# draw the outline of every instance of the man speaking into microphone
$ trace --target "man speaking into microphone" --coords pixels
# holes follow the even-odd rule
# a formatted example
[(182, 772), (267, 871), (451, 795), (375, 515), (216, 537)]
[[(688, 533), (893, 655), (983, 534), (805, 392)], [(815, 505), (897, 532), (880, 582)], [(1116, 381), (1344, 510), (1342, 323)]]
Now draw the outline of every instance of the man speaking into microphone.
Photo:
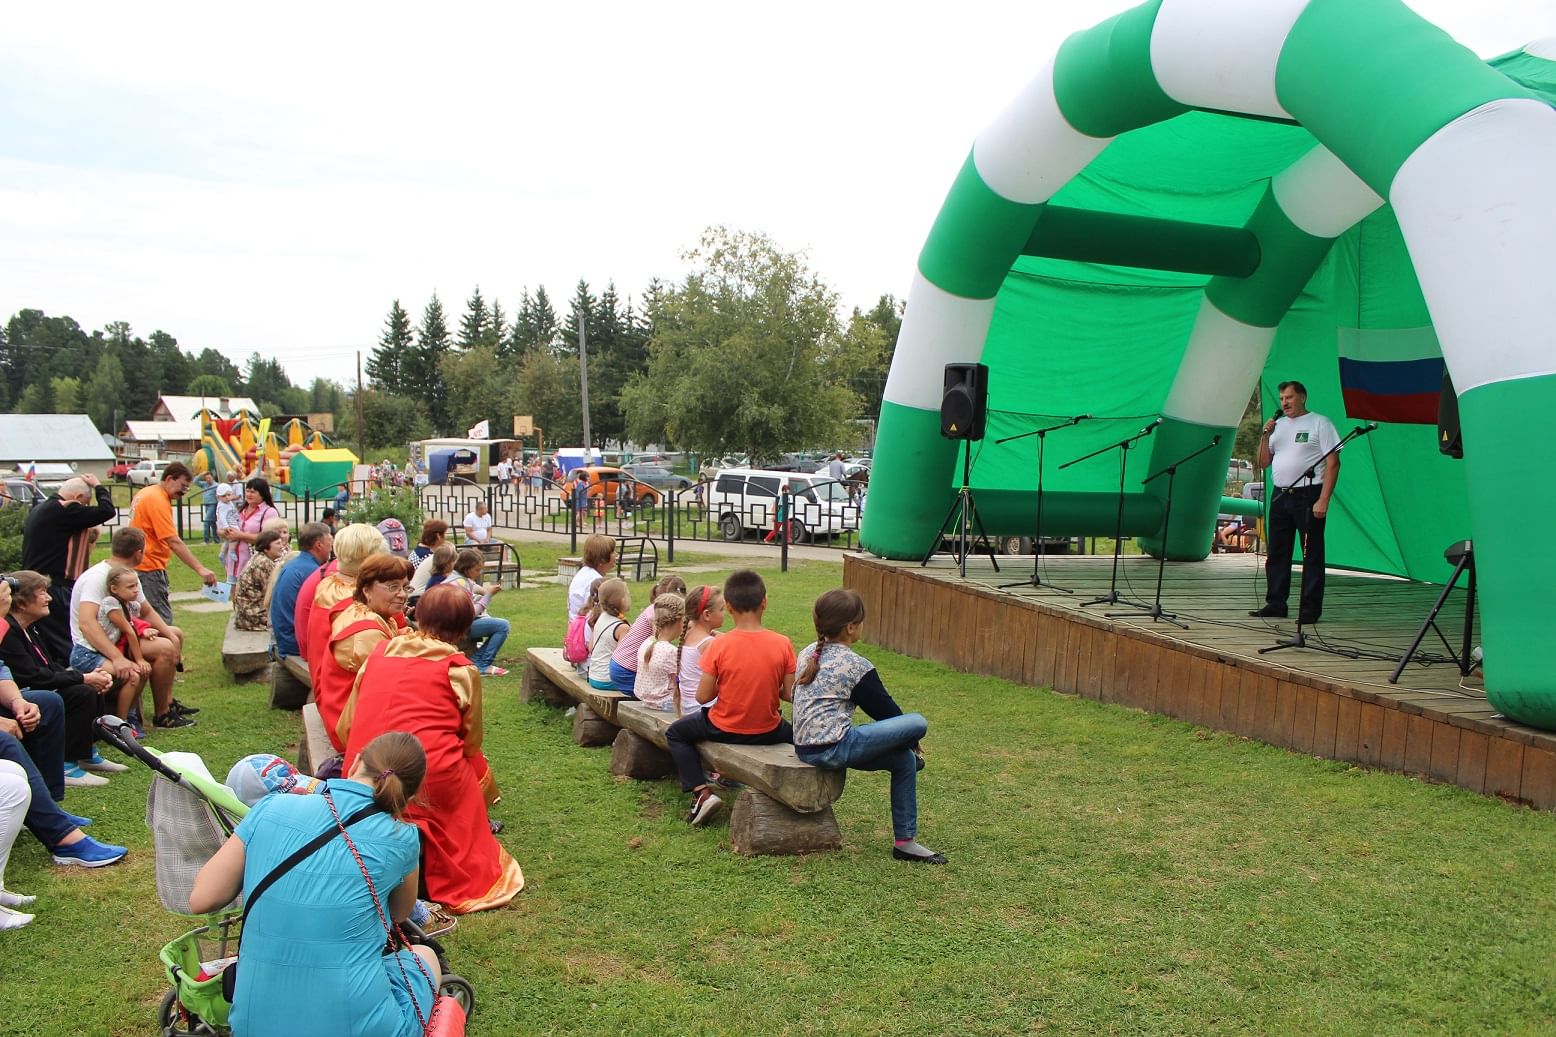
[(1270, 467), (1274, 493), (1271, 498), (1266, 569), (1266, 605), (1250, 613), (1253, 617), (1287, 617), (1295, 536), (1303, 535), (1303, 583), (1299, 600), (1298, 625), (1315, 624), (1321, 615), (1324, 586), (1324, 527), (1340, 466), (1337, 431), (1329, 419), (1306, 409), (1307, 390), (1301, 382), (1292, 380), (1278, 384), (1280, 413), (1263, 426), (1257, 458), (1260, 468)]

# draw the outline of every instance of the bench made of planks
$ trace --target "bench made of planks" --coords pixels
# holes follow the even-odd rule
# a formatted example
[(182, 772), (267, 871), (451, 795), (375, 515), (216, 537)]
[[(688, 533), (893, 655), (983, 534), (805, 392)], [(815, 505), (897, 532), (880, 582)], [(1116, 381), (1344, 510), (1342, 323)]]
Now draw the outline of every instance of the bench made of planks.
[(305, 662), (298, 656), (286, 656), (273, 666), (271, 676), (270, 708), (296, 710), (311, 700), (311, 678)]
[(265, 669), (271, 662), (271, 635), (268, 630), (254, 631), (239, 630), (236, 626), (236, 614), (229, 617), (222, 648), (222, 662), (225, 669), (240, 680)]
[(652, 538), (644, 536), (617, 537), (615, 576), (633, 582), (646, 582), (658, 580), (658, 545)]
[[(747, 786), (735, 801), (730, 820), (731, 847), (740, 853), (770, 855), (807, 853), (838, 849), (842, 843), (831, 805), (843, 792), (845, 771), (817, 768), (798, 759), (791, 744), (756, 746), (704, 741), (698, 745), (704, 764)], [(613, 739), (610, 772), (644, 781), (675, 773), (667, 748), (666, 731), (678, 717), (619, 695), (593, 690), (561, 656), (560, 649), (531, 649), (527, 654), (523, 698), (578, 702), (574, 731), (577, 740), (585, 710), (594, 715), (584, 728), (594, 745), (600, 745), (608, 727), (619, 730)]]
[(298, 770), (303, 774), (314, 775), (322, 764), (337, 754), (329, 739), (316, 703), (309, 702), (302, 707), (303, 735), (299, 743), (297, 758)]

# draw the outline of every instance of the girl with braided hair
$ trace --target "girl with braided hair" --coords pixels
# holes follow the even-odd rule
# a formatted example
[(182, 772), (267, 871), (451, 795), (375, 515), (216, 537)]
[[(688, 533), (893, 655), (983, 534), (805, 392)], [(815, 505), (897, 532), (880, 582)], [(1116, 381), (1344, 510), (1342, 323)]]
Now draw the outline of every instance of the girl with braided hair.
[[(873, 664), (852, 649), (865, 620), (863, 599), (854, 590), (836, 589), (820, 595), (812, 611), (817, 640), (799, 652), (793, 698), (793, 725), (796, 754), (802, 761), (829, 769), (887, 770), (891, 776), (891, 809), (894, 837), (893, 857), (907, 862), (946, 864), (946, 857), (916, 842), (917, 821), (916, 776), (924, 761), (918, 743), (927, 731), (927, 720), (918, 713), (904, 714), (884, 687)], [(857, 706), (876, 722), (866, 725), (852, 724), (852, 713)]]
[(677, 713), (695, 713), (704, 707), (698, 702), (696, 696), (701, 679), (700, 658), (703, 651), (724, 625), (727, 616), (723, 594), (719, 588), (711, 586), (698, 586), (686, 594), (684, 612), (686, 620), (683, 634), (677, 648), (677, 667), (680, 699)]
[(652, 636), (639, 650), (638, 673), (635, 685), (637, 698), (651, 708), (680, 713), (680, 704), (676, 642), (682, 637), (685, 625), (685, 603), (681, 594), (665, 593), (655, 599), (652, 606), (653, 616)]

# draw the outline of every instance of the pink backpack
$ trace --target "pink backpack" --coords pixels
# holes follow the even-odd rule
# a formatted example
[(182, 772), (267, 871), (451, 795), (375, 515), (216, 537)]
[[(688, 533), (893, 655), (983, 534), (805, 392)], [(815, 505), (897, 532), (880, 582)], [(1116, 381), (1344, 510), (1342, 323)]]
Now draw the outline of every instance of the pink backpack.
[(569, 621), (563, 647), (563, 655), (565, 660), (574, 664), (583, 662), (589, 654), (589, 647), (585, 638), (586, 614), (582, 611)]

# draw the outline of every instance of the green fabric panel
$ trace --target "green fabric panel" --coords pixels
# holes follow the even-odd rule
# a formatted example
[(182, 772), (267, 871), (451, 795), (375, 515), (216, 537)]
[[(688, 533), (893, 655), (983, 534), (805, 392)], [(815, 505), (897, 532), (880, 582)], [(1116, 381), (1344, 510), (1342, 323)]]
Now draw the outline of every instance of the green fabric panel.
[[(1152, 436), (1148, 477), (1210, 443), (1215, 436), (1221, 435), (1220, 443), (1179, 468), (1172, 484), (1172, 513), (1165, 550), (1169, 560), (1201, 560), (1210, 553), (1235, 433), (1234, 428), (1218, 428), (1167, 418)], [(1166, 503), (1169, 476), (1163, 474), (1145, 486), (1144, 490)], [(1158, 529), (1140, 542), (1143, 548), (1159, 556), (1164, 548)]]
[(933, 225), (919, 258), (919, 270), (927, 280), (946, 291), (965, 298), (985, 299), (993, 297), (1031, 233), (1043, 205), (1014, 203), (996, 194), (982, 180), (969, 153)]
[[(1045, 482), (1043, 527), (1047, 536), (1111, 535), (1117, 524), (1118, 497), (1115, 484), (1113, 492), (1050, 492)], [(975, 505), (989, 536), (1032, 536), (1036, 525), (1036, 493), (1030, 490), (975, 489)], [(1162, 515), (1160, 499), (1140, 491), (1136, 484), (1124, 496), (1123, 532), (1125, 537), (1143, 536), (1159, 528)]]
[(859, 536), (862, 547), (885, 558), (922, 558), (955, 492), (944, 476), (954, 465), (959, 482), (960, 466), (959, 443), (940, 438), (939, 412), (906, 407), (887, 401), (882, 406), (871, 472), (882, 477), (873, 478)]
[(1268, 328), (1277, 326), (1332, 246), (1332, 240), (1309, 235), (1293, 225), (1280, 207), (1272, 191), (1267, 191), (1247, 224), (1258, 242), (1262, 258), (1257, 270), (1247, 278), (1216, 277), (1206, 288), (1207, 298), (1224, 313), (1248, 325)]
[[(1546, 517), (1556, 512), (1556, 482), (1546, 477), (1529, 478), (1532, 453), (1527, 416), (1551, 414), (1556, 407), (1556, 375), (1483, 385), (1461, 395), (1460, 405), (1466, 448), (1465, 463), (1476, 534), (1474, 538), (1488, 698), (1493, 706), (1513, 720), (1541, 728), (1556, 729), (1556, 690), (1553, 686), (1551, 588), (1556, 586), (1556, 550), (1540, 529)], [(1507, 494), (1516, 486), (1517, 511), (1507, 508)]]
[(1537, 57), (1520, 50), (1492, 60), (1489, 64), (1505, 76), (1534, 93), (1549, 98), (1556, 93), (1556, 62), (1550, 59)]
[(1385, 199), (1400, 165), (1431, 135), (1460, 115), (1496, 98), (1532, 96), (1403, 4), (1386, 0), (1360, 5), (1348, 0), (1312, 0), (1296, 21), (1281, 52), (1276, 71), (1276, 89), (1281, 105)]
[(1259, 241), (1248, 230), (1048, 205), (1041, 214), (1034, 231), (1023, 250), (1024, 255), (1241, 278), (1251, 275), (1260, 265)]
[(1114, 16), (1089, 29), (1073, 34), (1060, 47), (1054, 66), (1054, 92), (1060, 110), (1067, 122), (1080, 133), (1099, 138), (1113, 137), (1128, 130), (1168, 119), (1188, 109), (1166, 95), (1155, 79), (1150, 56), (1150, 39), (1161, 0), (1153, 0)]

